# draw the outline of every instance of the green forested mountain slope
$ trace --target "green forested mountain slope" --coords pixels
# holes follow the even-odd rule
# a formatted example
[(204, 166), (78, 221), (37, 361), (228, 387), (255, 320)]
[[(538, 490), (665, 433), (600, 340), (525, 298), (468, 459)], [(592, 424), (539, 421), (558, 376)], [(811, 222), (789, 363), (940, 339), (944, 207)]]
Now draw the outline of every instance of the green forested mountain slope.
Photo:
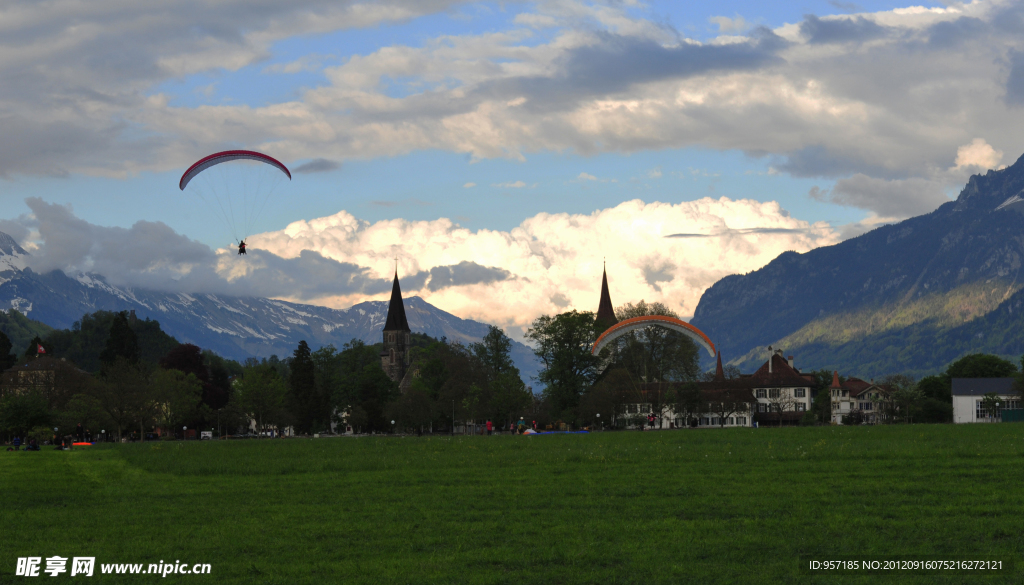
[(1019, 359), (1024, 350), (1021, 324), (1024, 247), (1024, 215), (997, 207), (1009, 197), (1024, 192), (1024, 156), (1009, 168), (972, 177), (957, 199), (930, 213), (880, 228), (842, 243), (804, 253), (786, 252), (760, 270), (744, 275), (733, 275), (719, 281), (704, 293), (691, 322), (709, 335), (722, 351), (724, 359), (745, 369), (763, 361), (769, 344), (797, 356), (797, 367), (815, 369), (827, 367), (863, 377), (902, 372), (921, 374), (937, 372), (952, 360), (967, 353), (982, 351)]
[(10, 340), (12, 344), (12, 353), (20, 356), (24, 353), (30, 341), (37, 336), (44, 339), (53, 329), (53, 328), (41, 322), (30, 319), (15, 309), (11, 309), (6, 311), (0, 310), (0, 329)]

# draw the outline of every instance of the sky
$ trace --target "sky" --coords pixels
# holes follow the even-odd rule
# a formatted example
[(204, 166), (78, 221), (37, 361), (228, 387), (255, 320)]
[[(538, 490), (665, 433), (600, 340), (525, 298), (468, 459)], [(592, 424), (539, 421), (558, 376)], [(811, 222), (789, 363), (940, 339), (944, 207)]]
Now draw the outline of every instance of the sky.
[[(1024, 150), (1017, 128), (1024, 122), (1024, 3), (999, 0), (913, 4), (893, 1), (717, 2), (634, 1), (461, 2), (453, 0), (221, 0), (167, 0), (148, 2), (54, 0), (46, 3), (0, 2), (0, 225), (32, 254), (32, 269), (101, 274), (115, 285), (195, 293), (258, 295), (340, 308), (387, 296), (396, 264), (405, 291), (461, 317), (496, 323), (518, 338), (536, 317), (572, 309), (596, 311), (603, 265), (607, 266), (613, 303), (659, 301), (689, 319), (704, 291), (724, 276), (756, 270), (786, 250), (806, 252), (933, 209), (956, 196), (970, 175), (1011, 165)], [(178, 178), (197, 159), (225, 149), (253, 149), (281, 160), (293, 172), (290, 180), (266, 165), (222, 164), (179, 191)], [(245, 236), (251, 253), (239, 259), (230, 246)]]

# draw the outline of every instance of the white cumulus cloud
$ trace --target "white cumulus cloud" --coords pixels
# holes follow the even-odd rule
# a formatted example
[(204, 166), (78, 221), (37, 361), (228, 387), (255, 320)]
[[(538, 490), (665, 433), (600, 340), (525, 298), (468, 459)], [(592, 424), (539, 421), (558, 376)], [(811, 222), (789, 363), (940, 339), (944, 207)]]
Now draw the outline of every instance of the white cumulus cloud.
[[(422, 274), (437, 266), (452, 266), (464, 261), (509, 272), (506, 278), (431, 292), (421, 284), (402, 285), (405, 294), (420, 294), (430, 302), (457, 315), (490, 322), (522, 331), (538, 316), (573, 309), (597, 310), (602, 260), (607, 261), (612, 297), (616, 304), (643, 299), (663, 302), (684, 315), (691, 315), (705, 289), (725, 275), (755, 270), (788, 249), (801, 252), (840, 241), (839, 235), (825, 223), (810, 224), (793, 218), (775, 202), (707, 198), (678, 204), (634, 200), (587, 215), (543, 213), (529, 218), (510, 231), (468, 230), (445, 218), (429, 221), (387, 220), (369, 224), (344, 211), (331, 216), (293, 223), (283, 230), (250, 237), (250, 245), (288, 259), (308, 250), (343, 264), (363, 267), (381, 279), (389, 275), (398, 256), (400, 274)], [(317, 303), (343, 308), (368, 298), (363, 292), (321, 296)]]

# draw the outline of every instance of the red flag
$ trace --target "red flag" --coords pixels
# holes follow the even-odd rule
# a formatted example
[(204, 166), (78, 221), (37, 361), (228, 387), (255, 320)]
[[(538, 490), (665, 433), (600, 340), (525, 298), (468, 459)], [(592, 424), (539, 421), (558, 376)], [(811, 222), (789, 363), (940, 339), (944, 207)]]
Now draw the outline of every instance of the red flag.
[(37, 354), (45, 354), (46, 352), (44, 348), (41, 344), (37, 344)]

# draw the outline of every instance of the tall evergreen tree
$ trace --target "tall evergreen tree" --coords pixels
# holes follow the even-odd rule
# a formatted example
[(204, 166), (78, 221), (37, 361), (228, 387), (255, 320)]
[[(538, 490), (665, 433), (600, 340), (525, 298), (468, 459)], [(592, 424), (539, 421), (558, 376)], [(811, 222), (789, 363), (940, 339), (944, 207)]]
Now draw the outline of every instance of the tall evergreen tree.
[(12, 343), (5, 333), (0, 330), (0, 371), (3, 371), (13, 366), (17, 360), (17, 356), (11, 354), (12, 347)]
[(518, 369), (513, 364), (511, 354), (512, 340), (498, 327), (490, 325), (487, 333), (480, 342), (471, 345), (471, 350), (477, 359), (479, 359), (488, 370), (488, 377), (491, 382), (501, 374), (514, 371), (515, 375), (519, 375)]
[(105, 365), (110, 365), (119, 357), (123, 358), (128, 364), (135, 365), (139, 360), (139, 347), (136, 335), (128, 323), (127, 312), (123, 311), (117, 314), (111, 325), (109, 335), (103, 351), (100, 355), (100, 361)]
[(317, 412), (315, 363), (312, 358), (312, 353), (306, 341), (302, 339), (294, 352), (291, 362), (291, 372), (289, 380), (290, 400), (295, 421), (295, 428), (297, 432), (307, 434), (312, 431), (313, 422), (316, 417)]

